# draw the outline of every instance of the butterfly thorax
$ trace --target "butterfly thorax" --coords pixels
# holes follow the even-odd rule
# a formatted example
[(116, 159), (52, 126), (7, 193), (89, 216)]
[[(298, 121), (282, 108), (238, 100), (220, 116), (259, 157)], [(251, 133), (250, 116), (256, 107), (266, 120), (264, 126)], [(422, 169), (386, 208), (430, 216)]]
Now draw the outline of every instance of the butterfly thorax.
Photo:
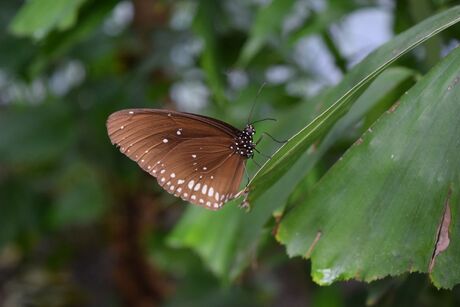
[(254, 127), (250, 124), (248, 124), (245, 128), (244, 130), (240, 131), (236, 137), (235, 136), (234, 143), (229, 147), (236, 153), (248, 159), (253, 157), (254, 153), (254, 149), (256, 144), (253, 143), (253, 137), (255, 133), (255, 131)]

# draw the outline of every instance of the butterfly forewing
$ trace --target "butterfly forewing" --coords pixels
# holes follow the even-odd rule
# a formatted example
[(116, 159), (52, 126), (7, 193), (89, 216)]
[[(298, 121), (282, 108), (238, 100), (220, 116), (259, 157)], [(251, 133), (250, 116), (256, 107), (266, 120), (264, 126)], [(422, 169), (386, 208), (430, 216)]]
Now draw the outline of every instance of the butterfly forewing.
[(118, 111), (112, 114), (107, 121), (108, 134), (113, 144), (118, 145), (121, 151), (136, 162), (146, 171), (157, 178), (158, 183), (168, 192), (192, 203), (215, 210), (220, 208), (225, 202), (234, 197), (238, 190), (244, 170), (245, 158), (237, 154), (229, 148), (235, 143), (234, 139), (239, 130), (223, 122), (199, 115), (162, 110), (140, 109)]

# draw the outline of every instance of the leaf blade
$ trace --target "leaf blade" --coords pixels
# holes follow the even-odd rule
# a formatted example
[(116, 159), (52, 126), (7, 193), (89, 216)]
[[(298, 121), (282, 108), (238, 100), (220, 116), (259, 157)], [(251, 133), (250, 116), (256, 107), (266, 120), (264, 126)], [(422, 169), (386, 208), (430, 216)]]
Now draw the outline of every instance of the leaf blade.
[(40, 39), (46, 36), (47, 34), (55, 29), (62, 31), (67, 29), (74, 25), (76, 21), (79, 8), (83, 5), (86, 0), (65, 0), (61, 1), (45, 0), (30, 0), (25, 3), (10, 24), (10, 31), (17, 36), (28, 36), (36, 39)]
[[(312, 257), (312, 276), (318, 284), (329, 284), (337, 280), (354, 278), (369, 281), (389, 275), (396, 275), (408, 271), (428, 272), (436, 241), (436, 235), (444, 210), (444, 204), (451, 188), (453, 197), (458, 198), (460, 160), (457, 154), (460, 144), (456, 139), (460, 132), (460, 125), (454, 120), (459, 108), (456, 98), (460, 93), (457, 68), (460, 64), (460, 48), (454, 51), (407, 93), (396, 110), (392, 109), (379, 120), (371, 130), (363, 135), (361, 142), (352, 147), (327, 173), (302, 205), (297, 206), (284, 217), (279, 229), (278, 240), (285, 245), (290, 256)], [(447, 287), (459, 282), (460, 267), (444, 262), (438, 264), (445, 274), (448, 269), (451, 273), (450, 279), (434, 274), (438, 286)], [(458, 222), (454, 217), (451, 229), (458, 229)], [(319, 231), (322, 238), (311, 247)], [(458, 233), (452, 233), (455, 238), (454, 242), (458, 245)]]

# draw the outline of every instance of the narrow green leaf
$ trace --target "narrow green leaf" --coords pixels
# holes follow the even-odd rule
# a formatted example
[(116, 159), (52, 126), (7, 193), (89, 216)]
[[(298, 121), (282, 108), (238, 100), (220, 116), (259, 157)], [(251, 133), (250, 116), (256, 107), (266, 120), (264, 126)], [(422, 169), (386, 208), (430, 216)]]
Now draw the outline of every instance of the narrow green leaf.
[[(458, 206), (460, 186), (460, 168), (459, 113), (460, 79), (458, 69), (460, 65), (460, 49), (457, 48), (409, 91), (401, 100), (399, 107), (394, 106), (345, 154), (321, 180), (305, 201), (294, 208), (282, 219), (277, 238), (285, 245), (290, 256), (312, 257), (312, 273), (314, 280), (320, 284), (329, 284), (335, 281), (353, 278), (368, 281), (409, 271), (428, 272), (433, 269), (432, 277), (436, 285), (443, 287), (451, 287), (460, 281)], [(432, 261), (446, 208), (450, 209), (451, 217), (446, 227), (450, 241), (446, 250), (440, 250), (438, 256)]]
[[(32, 76), (37, 76), (44, 72), (53, 61), (67, 53), (73, 48), (89, 38), (91, 39), (91, 34), (99, 27), (102, 22), (113, 9), (117, 3), (117, 0), (106, 0), (104, 1), (97, 1), (83, 7), (78, 14), (78, 26), (73, 27), (59, 32), (55, 31), (46, 36), (42, 41), (32, 61), (27, 68), (27, 72)], [(104, 48), (105, 43), (101, 41), (97, 48), (90, 50), (98, 50), (98, 48)], [(82, 59), (86, 59), (84, 54), (78, 54)], [(86, 41), (85, 44), (91, 44), (91, 42)], [(110, 58), (106, 60), (111, 61)], [(113, 59), (111, 63), (113, 66)]]
[(293, 0), (272, 0), (269, 4), (259, 9), (252, 28), (251, 29), (248, 41), (244, 45), (238, 61), (242, 66), (246, 66), (257, 53), (270, 36), (280, 29), (281, 25), (283, 24), (283, 20), (291, 9), (295, 1)]
[(336, 101), (333, 105), (295, 135), (271, 157), (252, 179), (249, 185), (250, 194), (248, 200), (253, 203), (260, 194), (268, 189), (289, 170), (308, 148), (319, 138), (324, 135), (337, 120), (347, 111), (363, 89), (378, 75), (392, 63), (403, 55), (431, 37), (452, 25), (460, 21), (460, 6), (457, 6), (427, 19), (401, 34), (382, 46), (372, 53), (346, 75), (337, 87), (330, 94), (327, 98), (328, 101)]
[(69, 28), (75, 24), (77, 17), (78, 11), (81, 6), (86, 0), (62, 0), (58, 1), (50, 0), (30, 0), (25, 2), (15, 17), (10, 25), (10, 29), (13, 34), (20, 36), (28, 36), (37, 39), (41, 39), (44, 37), (50, 32), (56, 29), (61, 31)]
[(344, 1), (330, 0), (328, 5), (324, 9), (319, 12), (312, 10), (309, 17), (303, 25), (292, 33), (289, 34), (288, 43), (291, 47), (292, 46), (301, 39), (313, 34), (319, 34), (324, 31), (328, 30), (329, 26), (345, 17), (347, 14), (351, 14), (354, 10), (361, 9), (365, 9), (367, 5), (359, 4), (353, 1)]
[(212, 1), (206, 0), (200, 2), (197, 13), (194, 20), (193, 27), (195, 31), (202, 39), (204, 43), (204, 49), (201, 58), (201, 64), (204, 71), (206, 73), (207, 81), (213, 93), (214, 99), (220, 107), (224, 106), (226, 103), (225, 92), (225, 88), (223, 76), (223, 71), (218, 54), (219, 54), (218, 47), (216, 40), (215, 26), (213, 21), (215, 20), (215, 9), (216, 4)]

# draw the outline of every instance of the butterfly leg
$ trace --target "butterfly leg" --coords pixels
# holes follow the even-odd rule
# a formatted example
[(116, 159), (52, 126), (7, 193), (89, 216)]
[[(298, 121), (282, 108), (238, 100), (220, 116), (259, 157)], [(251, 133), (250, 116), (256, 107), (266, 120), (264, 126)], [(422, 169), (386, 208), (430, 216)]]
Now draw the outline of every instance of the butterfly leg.
[(273, 137), (273, 136), (266, 132), (262, 132), (262, 134), (258, 140), (256, 141), (255, 145), (259, 144), (261, 140), (262, 140), (265, 135), (269, 137), (275, 142), (282, 144), (287, 143), (288, 140), (283, 140), (281, 141)]
[(262, 132), (262, 135), (266, 135), (271, 138), (274, 142), (278, 143), (283, 144), (288, 142), (288, 140), (283, 140), (281, 141), (275, 138), (270, 134), (266, 132)]
[(257, 146), (263, 138), (264, 134), (262, 134), (259, 139), (255, 142), (256, 147)]
[[(249, 183), (250, 179), (249, 175), (247, 171), (246, 166), (247, 165), (243, 164), (244, 171), (247, 178), (247, 182), (245, 186), (247, 187)], [(240, 194), (239, 192), (237, 195)]]
[(246, 200), (244, 200), (239, 206), (239, 208), (243, 209), (247, 212), (249, 212), (251, 208), (250, 205), (250, 203)]
[(246, 188), (239, 192), (238, 192), (236, 197), (235, 198), (240, 196), (243, 195), (244, 195), (244, 197), (243, 201), (239, 206), (239, 208), (244, 209), (245, 209), (246, 212), (249, 212), (251, 208), (250, 204), (248, 200), (249, 189), (246, 186)]

